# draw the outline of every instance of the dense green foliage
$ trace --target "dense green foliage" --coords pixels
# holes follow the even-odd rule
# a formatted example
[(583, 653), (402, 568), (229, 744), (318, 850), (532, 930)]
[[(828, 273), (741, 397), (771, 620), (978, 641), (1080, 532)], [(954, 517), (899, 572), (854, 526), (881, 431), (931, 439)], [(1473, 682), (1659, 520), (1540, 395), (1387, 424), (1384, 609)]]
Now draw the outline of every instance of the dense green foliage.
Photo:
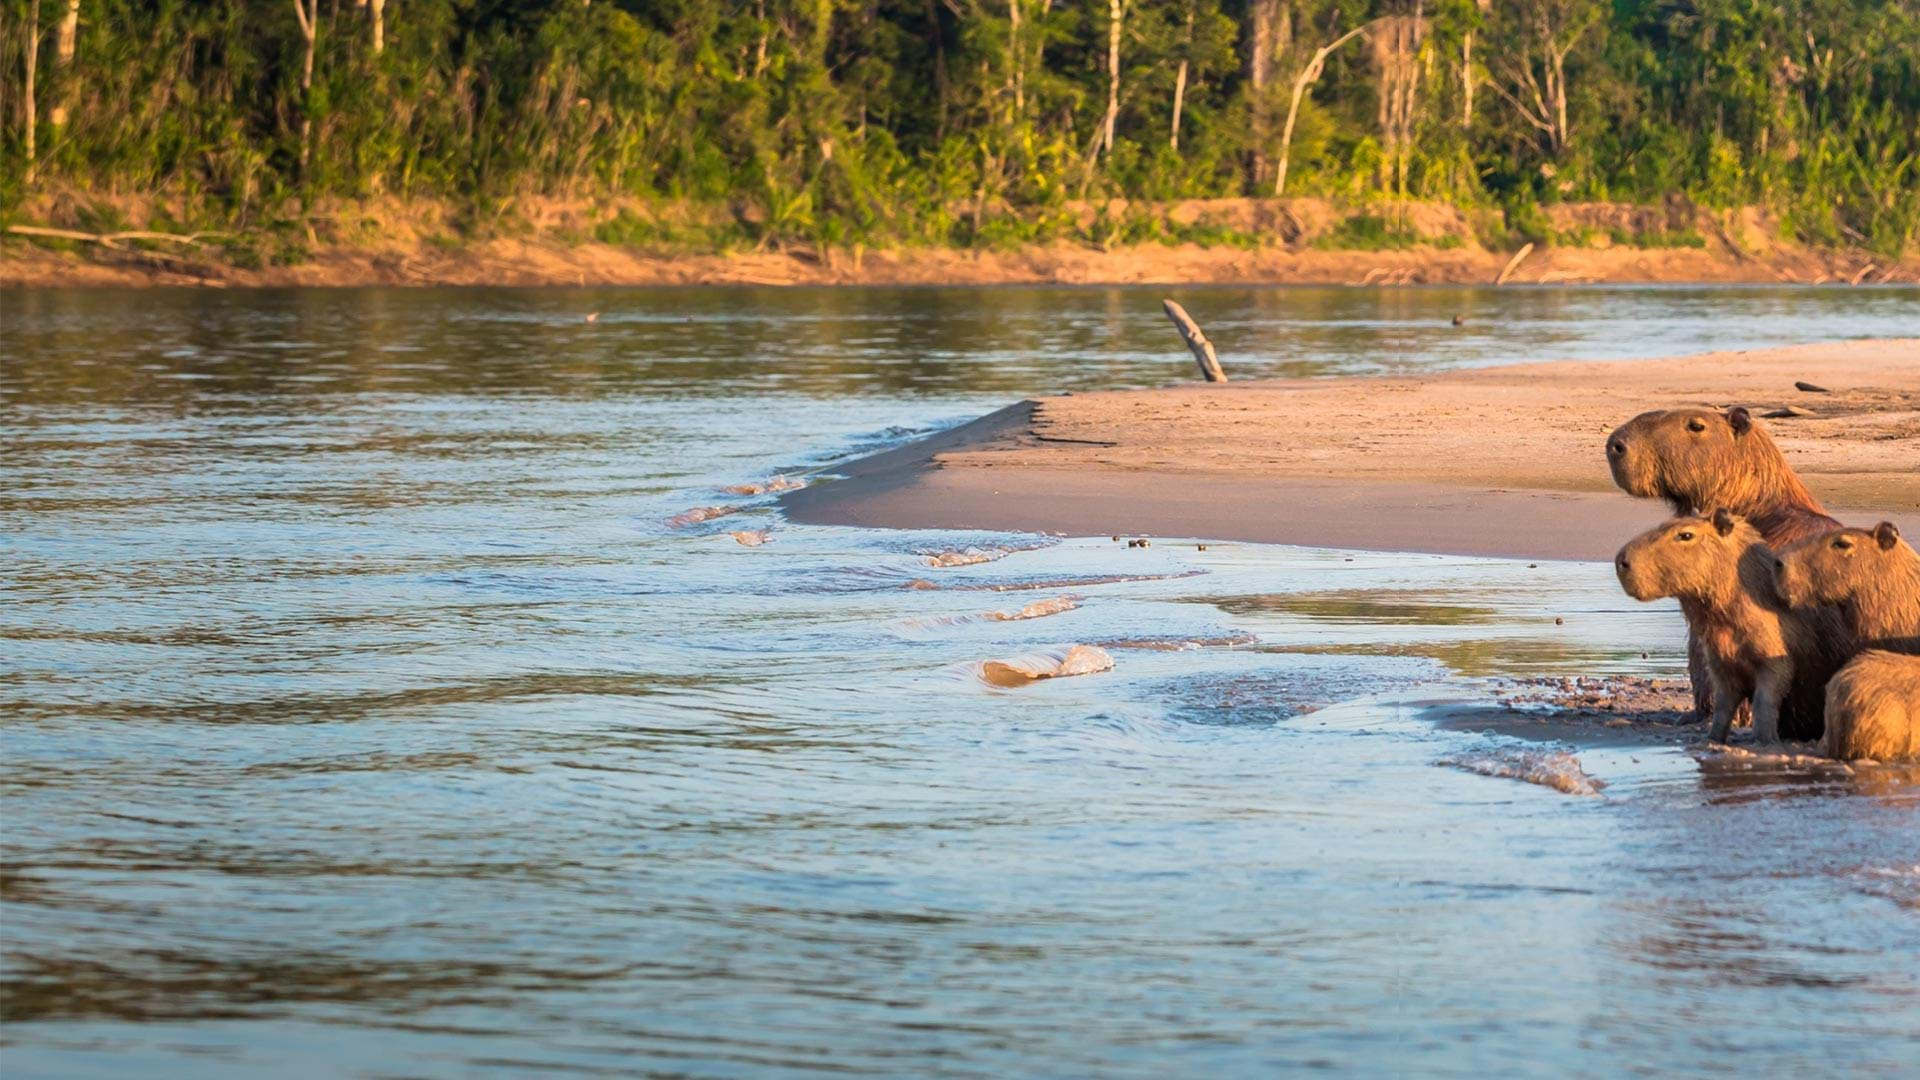
[[(59, 62), (54, 27), (67, 0), (0, 0), (0, 206), (17, 206), (39, 189), (168, 196), (208, 218), (247, 221), (323, 195), (451, 198), (485, 217), (517, 195), (617, 195), (732, 207), (740, 237), (842, 244), (1017, 242), (1056, 233), (1071, 201), (1268, 195), (1285, 148), (1288, 195), (1326, 195), (1357, 206), (1402, 195), (1526, 214), (1561, 199), (1654, 202), (1679, 194), (1706, 206), (1769, 205), (1805, 240), (1903, 249), (1920, 220), (1920, 6), (1906, 0), (1452, 0), (878, 0), (389, 0), (383, 52), (374, 52), (367, 0), (319, 2), (312, 89), (300, 88), (306, 43), (293, 0), (82, 0), (72, 63)], [(1302, 99), (1289, 149), (1281, 141), (1295, 81), (1320, 47), (1365, 24), (1369, 31), (1334, 50)], [(37, 161), (25, 159), (25, 60), (36, 47)], [(1385, 107), (1391, 69), (1412, 81), (1399, 140)], [(1395, 53), (1380, 17), (1412, 15), (1418, 30)], [(614, 230), (628, 240), (662, 239), (636, 220)], [(1392, 245), (1398, 233), (1368, 224), (1361, 239)], [(1114, 13), (1120, 15), (1116, 80), (1108, 67)], [(1111, 146), (1104, 137), (1111, 89), (1115, 108)], [(1185, 70), (1176, 148), (1174, 101)]]

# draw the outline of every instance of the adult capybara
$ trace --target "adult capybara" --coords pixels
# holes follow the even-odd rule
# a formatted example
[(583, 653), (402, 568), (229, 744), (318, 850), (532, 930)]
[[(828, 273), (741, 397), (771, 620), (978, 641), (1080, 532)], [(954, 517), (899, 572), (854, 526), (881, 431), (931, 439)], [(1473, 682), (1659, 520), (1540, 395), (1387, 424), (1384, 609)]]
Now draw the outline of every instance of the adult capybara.
[[(1722, 413), (1696, 407), (1645, 412), (1617, 428), (1606, 441), (1608, 462), (1616, 485), (1633, 496), (1666, 500), (1676, 515), (1702, 515), (1719, 508), (1746, 517), (1775, 549), (1840, 527), (1802, 483), (1770, 437), (1743, 406)], [(1703, 654), (1689, 639), (1689, 667), (1697, 711), (1705, 717), (1713, 711), (1709, 681), (1705, 676)]]
[(1775, 565), (1775, 584), (1782, 598), (1791, 606), (1830, 605), (1837, 609), (1854, 647), (1920, 655), (1920, 553), (1902, 539), (1896, 525), (1883, 521), (1872, 529), (1845, 528), (1795, 544), (1780, 552)]
[(1750, 700), (1756, 741), (1813, 740), (1822, 734), (1823, 685), (1844, 658), (1829, 651), (1840, 636), (1836, 614), (1824, 607), (1792, 609), (1774, 592), (1775, 557), (1757, 529), (1743, 517), (1719, 510), (1711, 517), (1675, 518), (1631, 540), (1615, 558), (1616, 571), (1625, 592), (1641, 601), (1672, 597), (1679, 600), (1693, 639), (1701, 648), (1714, 703), (1710, 738), (1725, 742), (1738, 706)]
[(1615, 483), (1630, 495), (1667, 501), (1676, 515), (1703, 515), (1720, 508), (1748, 519), (1769, 545), (1777, 548), (1842, 527), (1810, 493), (1762, 426), (1755, 422), (1746, 408), (1737, 406), (1722, 413), (1704, 409), (1676, 409), (1645, 412), (1619, 427), (1607, 439), (1607, 456)]
[(1889, 760), (1920, 759), (1920, 657), (1871, 649), (1858, 655), (1833, 676), (1826, 689), (1825, 730), (1821, 746), (1822, 753), (1840, 760)]

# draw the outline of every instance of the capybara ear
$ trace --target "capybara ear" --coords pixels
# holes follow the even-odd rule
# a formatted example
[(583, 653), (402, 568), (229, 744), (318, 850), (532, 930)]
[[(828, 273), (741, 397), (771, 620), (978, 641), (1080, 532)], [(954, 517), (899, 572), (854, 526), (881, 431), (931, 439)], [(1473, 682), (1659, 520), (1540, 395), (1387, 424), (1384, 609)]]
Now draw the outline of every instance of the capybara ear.
[(1723, 508), (1715, 511), (1712, 517), (1712, 522), (1717, 532), (1722, 536), (1726, 536), (1733, 531), (1736, 521), (1735, 516)]
[(1900, 538), (1900, 534), (1896, 526), (1892, 522), (1884, 521), (1875, 526), (1873, 534), (1879, 545), (1884, 550), (1891, 550)]
[(1737, 435), (1746, 433), (1753, 425), (1749, 411), (1746, 407), (1737, 406), (1728, 410), (1725, 417)]

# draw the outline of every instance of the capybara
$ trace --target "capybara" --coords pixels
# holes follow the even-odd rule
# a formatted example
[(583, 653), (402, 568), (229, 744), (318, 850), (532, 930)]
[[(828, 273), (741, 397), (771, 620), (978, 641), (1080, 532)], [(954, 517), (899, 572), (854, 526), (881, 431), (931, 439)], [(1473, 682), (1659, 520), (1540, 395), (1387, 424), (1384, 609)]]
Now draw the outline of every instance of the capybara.
[(1775, 583), (1782, 598), (1791, 606), (1832, 605), (1839, 613), (1854, 647), (1920, 655), (1920, 553), (1902, 539), (1895, 524), (1883, 521), (1872, 529), (1846, 528), (1787, 547), (1775, 561)]
[[(1607, 439), (1607, 458), (1616, 485), (1633, 496), (1666, 500), (1676, 515), (1703, 515), (1720, 508), (1748, 518), (1770, 546), (1776, 548), (1841, 527), (1805, 487), (1761, 425), (1755, 423), (1748, 410), (1738, 406), (1723, 413), (1696, 407), (1645, 412), (1617, 428)], [(1704, 717), (1712, 712), (1710, 682), (1705, 677), (1703, 654), (1689, 639), (1689, 666), (1697, 711)]]
[(1858, 655), (1829, 680), (1826, 691), (1825, 730), (1820, 749), (1828, 756), (1842, 760), (1879, 760), (1920, 759), (1920, 657), (1871, 649)]
[(1823, 685), (1844, 658), (1830, 651), (1841, 637), (1835, 612), (1825, 607), (1790, 609), (1774, 589), (1775, 556), (1755, 527), (1745, 519), (1721, 509), (1712, 516), (1675, 518), (1629, 541), (1615, 558), (1616, 571), (1624, 590), (1637, 600), (1678, 598), (1694, 641), (1701, 646), (1714, 701), (1710, 738), (1725, 742), (1738, 706), (1751, 701), (1755, 740), (1772, 743), (1782, 737), (1811, 741), (1822, 734)]

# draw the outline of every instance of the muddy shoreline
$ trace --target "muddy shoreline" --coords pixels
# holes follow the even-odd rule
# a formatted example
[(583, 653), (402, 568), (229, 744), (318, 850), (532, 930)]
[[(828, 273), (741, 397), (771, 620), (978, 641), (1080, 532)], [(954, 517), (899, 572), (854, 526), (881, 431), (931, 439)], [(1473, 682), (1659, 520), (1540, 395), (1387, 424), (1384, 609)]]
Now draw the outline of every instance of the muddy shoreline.
[[(1844, 521), (1870, 523), (1886, 518), (1920, 533), (1920, 338), (1815, 345), (1642, 361), (1544, 363), (1420, 376), (1256, 381), (1071, 395), (1024, 401), (927, 439), (834, 468), (839, 479), (782, 496), (781, 505), (795, 522), (883, 527), (1020, 530), (1082, 536), (1114, 534), (1192, 537), (1365, 550), (1584, 560), (1608, 559), (1623, 540), (1666, 516), (1664, 506), (1615, 491), (1600, 448), (1607, 431), (1648, 407), (1748, 405), (1759, 414), (1795, 407), (1802, 414), (1763, 421), (1816, 494)], [(1822, 394), (1795, 389), (1805, 379), (1830, 389)]]

